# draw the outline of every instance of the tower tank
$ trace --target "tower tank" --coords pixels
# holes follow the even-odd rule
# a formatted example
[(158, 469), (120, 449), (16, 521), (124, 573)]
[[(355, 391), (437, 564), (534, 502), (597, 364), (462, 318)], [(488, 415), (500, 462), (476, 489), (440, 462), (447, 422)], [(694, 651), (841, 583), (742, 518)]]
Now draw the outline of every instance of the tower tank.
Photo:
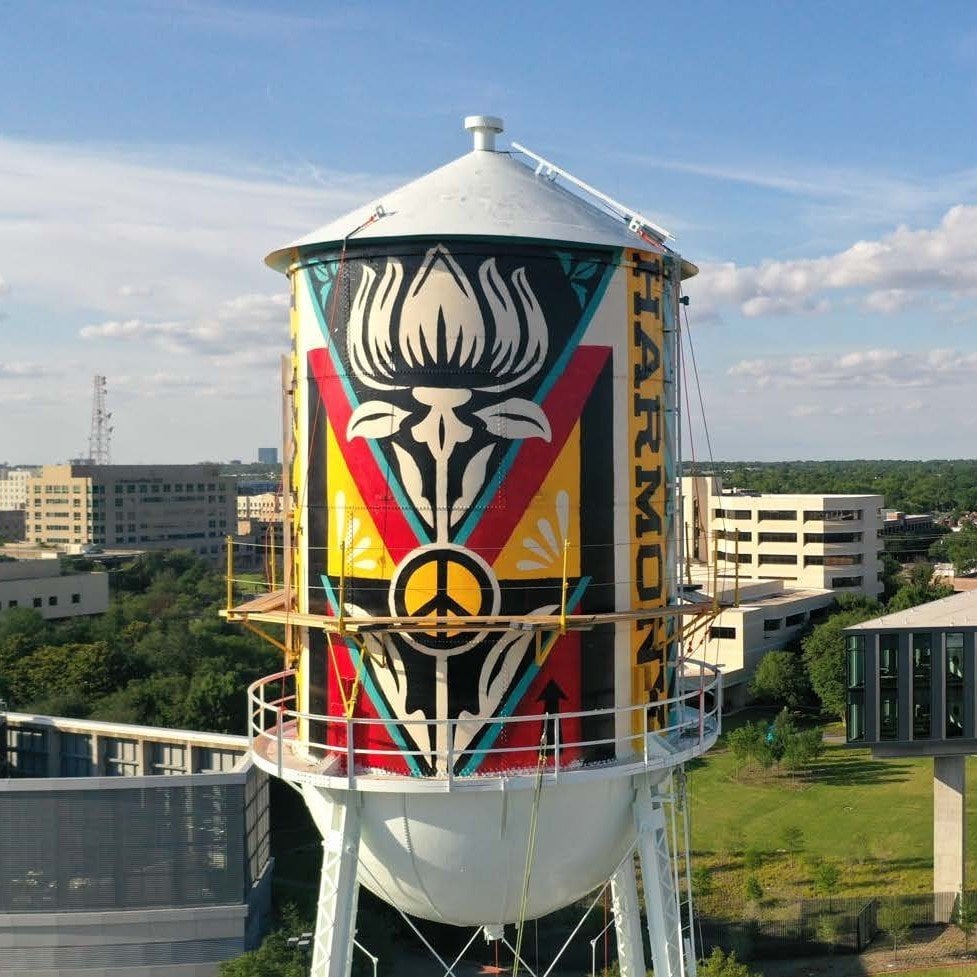
[(255, 761), (301, 789), (325, 841), (313, 973), (340, 975), (348, 969), (358, 884), (412, 916), (501, 933), (503, 927), (568, 905), (612, 878), (622, 963), (644, 974), (632, 852), (641, 854), (656, 973), (682, 972), (683, 940), (673, 873), (660, 859), (668, 851), (661, 785), (683, 761), (708, 749), (719, 732), (713, 673), (689, 683), (678, 660), (684, 607), (678, 603), (679, 311), (682, 279), (695, 273), (655, 226), (535, 156), (497, 149), (500, 119), (478, 116), (465, 121), (475, 140), (472, 152), (269, 255), (266, 262), (289, 278), (291, 354), (284, 362), (286, 561), (283, 588), (226, 612), (231, 620), (285, 625), (286, 669), (252, 686), (250, 725)]

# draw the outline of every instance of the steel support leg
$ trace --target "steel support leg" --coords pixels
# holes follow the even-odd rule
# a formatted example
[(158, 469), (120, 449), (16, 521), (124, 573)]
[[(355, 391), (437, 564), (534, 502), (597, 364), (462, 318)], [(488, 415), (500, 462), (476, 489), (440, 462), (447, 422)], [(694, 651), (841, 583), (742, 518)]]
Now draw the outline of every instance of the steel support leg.
[(323, 838), (323, 862), (319, 893), (311, 972), (311, 977), (349, 977), (351, 971), (358, 890), (356, 877), (360, 834), (360, 824), (355, 795), (348, 795), (339, 801), (306, 784), (303, 788), (307, 806)]
[(611, 878), (611, 892), (618, 951), (618, 958), (621, 977), (645, 977), (646, 970), (634, 860), (633, 855), (623, 862)]
[(634, 809), (648, 929), (652, 955), (652, 964), (656, 977), (683, 977), (682, 930), (668, 841), (668, 828), (662, 803), (653, 798), (647, 783), (640, 783), (637, 790)]

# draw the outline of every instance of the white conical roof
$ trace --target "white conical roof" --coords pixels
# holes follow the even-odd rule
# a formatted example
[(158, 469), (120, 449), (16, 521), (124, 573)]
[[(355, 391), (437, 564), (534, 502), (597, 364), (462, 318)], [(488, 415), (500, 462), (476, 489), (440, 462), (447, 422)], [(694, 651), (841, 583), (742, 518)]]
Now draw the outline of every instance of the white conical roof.
[[(507, 238), (649, 249), (649, 243), (630, 231), (622, 219), (602, 210), (515, 159), (511, 153), (477, 149), (325, 225), (285, 247), (272, 252), (265, 260), (272, 268), (284, 272), (303, 252), (347, 241), (358, 244), (409, 238)], [(696, 274), (695, 266), (682, 261), (682, 278)]]

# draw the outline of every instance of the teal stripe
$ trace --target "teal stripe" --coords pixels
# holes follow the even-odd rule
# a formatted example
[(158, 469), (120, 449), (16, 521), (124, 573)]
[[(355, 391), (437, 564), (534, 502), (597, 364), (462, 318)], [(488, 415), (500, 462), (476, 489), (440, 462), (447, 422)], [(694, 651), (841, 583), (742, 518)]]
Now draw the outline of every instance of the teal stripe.
[[(373, 439), (365, 439), (381, 472), (385, 473), (387, 483), (393, 491), (399, 507), (413, 530), (420, 544), (431, 542), (430, 536), (416, 515), (390, 465)], [(331, 282), (328, 290), (322, 289), (321, 302), (316, 295), (315, 286), (309, 269), (305, 269), (306, 286), (311, 291), (312, 303), (315, 310), (323, 339), (335, 365), (341, 366), (341, 361), (338, 356), (325, 319), (322, 304), (327, 301), (332, 288)], [(339, 375), (340, 381), (353, 409), (360, 405), (347, 376)]]
[[(534, 658), (520, 680), (510, 692), (508, 699), (499, 714), (499, 718), (510, 717), (540, 670)], [(500, 734), (503, 723), (495, 722), (489, 728), (482, 741), (481, 746), (471, 757), (461, 772), (462, 777), (475, 773)], [(577, 606), (592, 578), (582, 577), (567, 603), (571, 609)]]
[[(400, 731), (396, 720), (386, 707), (386, 703), (375, 684), (369, 669), (364, 663), (357, 649), (357, 654), (363, 682), (372, 703), (385, 721), (385, 727), (393, 740), (400, 749), (406, 751), (410, 748)], [(322, 574), (321, 579), (330, 605), (335, 616), (338, 612), (338, 601), (326, 574)], [(421, 776), (422, 772), (414, 756), (406, 755), (402, 758), (407, 762), (414, 775)]]
[[(584, 311), (576, 328), (534, 397), (534, 403), (541, 404), (564, 372), (569, 361), (579, 344), (603, 298), (612, 277), (620, 263), (620, 252), (616, 252), (610, 264), (605, 265), (602, 277)], [(477, 526), (482, 510), (489, 506), (511, 468), (522, 444), (514, 441), (507, 450), (498, 469), (498, 476), (483, 491), (479, 499), (473, 506), (456, 536), (455, 542), (463, 545)]]

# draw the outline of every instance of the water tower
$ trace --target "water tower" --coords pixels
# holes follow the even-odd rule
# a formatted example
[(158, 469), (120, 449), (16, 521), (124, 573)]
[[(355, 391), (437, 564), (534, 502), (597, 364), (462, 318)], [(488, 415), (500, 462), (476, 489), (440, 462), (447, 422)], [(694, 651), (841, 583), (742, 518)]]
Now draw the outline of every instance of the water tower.
[(349, 973), (359, 884), (411, 916), (482, 929), (487, 939), (506, 939), (505, 928), (571, 904), (610, 879), (622, 973), (645, 975), (633, 853), (639, 854), (655, 972), (660, 977), (694, 973), (694, 958), (672, 855), (668, 784), (676, 767), (707, 749), (719, 734), (715, 671), (679, 660), (682, 619), (695, 610), (677, 604), (679, 429), (679, 308), (682, 281), (696, 270), (666, 245), (667, 233), (522, 147), (499, 149), (500, 119), (469, 117), (474, 151), (269, 255), (291, 284), (291, 355), (283, 361), (286, 502), (284, 582), (276, 591), (227, 611), (230, 620), (285, 625), (286, 669), (250, 689), (254, 761), (300, 788), (325, 840), (312, 974), (342, 977)]

